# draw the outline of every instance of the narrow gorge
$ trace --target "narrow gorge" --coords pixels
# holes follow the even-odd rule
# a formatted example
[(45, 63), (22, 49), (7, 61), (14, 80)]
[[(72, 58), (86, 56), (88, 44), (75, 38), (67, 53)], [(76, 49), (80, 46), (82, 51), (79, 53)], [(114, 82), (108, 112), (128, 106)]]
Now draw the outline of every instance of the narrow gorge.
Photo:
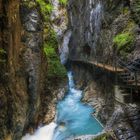
[(0, 140), (140, 140), (140, 0), (0, 0), (0, 130)]

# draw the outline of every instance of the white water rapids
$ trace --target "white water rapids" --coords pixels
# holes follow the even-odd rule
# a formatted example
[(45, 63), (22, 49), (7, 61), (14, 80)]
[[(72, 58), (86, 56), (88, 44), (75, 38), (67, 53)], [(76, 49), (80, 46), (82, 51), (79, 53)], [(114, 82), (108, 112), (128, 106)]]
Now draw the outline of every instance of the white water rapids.
[(77, 137), (75, 136), (90, 135), (96, 135), (101, 132), (102, 132), (103, 128), (103, 127), (99, 121), (94, 117), (93, 118), (92, 114), (95, 110), (91, 107), (88, 105), (81, 102), (82, 95), (82, 91), (75, 88), (74, 80), (73, 79), (73, 75), (71, 71), (68, 72), (68, 77), (69, 83), (68, 81), (69, 88), (68, 92), (64, 99), (58, 102), (57, 107), (57, 111), (55, 123), (53, 122), (48, 125), (45, 126), (38, 129), (33, 135), (27, 134), (21, 139), (24, 140), (65, 140), (68, 138)]
[(52, 140), (53, 138), (54, 131), (57, 125), (55, 125), (57, 124), (53, 122), (51, 123), (50, 124), (40, 128), (32, 135), (28, 134), (27, 134), (20, 140)]
[[(91, 135), (95, 135), (99, 133), (103, 130), (103, 127), (98, 120), (91, 115), (94, 111), (95, 110), (91, 107), (81, 102), (82, 95), (82, 91), (76, 89), (74, 84), (73, 75), (71, 71), (68, 72), (69, 85), (69, 89), (67, 94), (63, 100), (58, 102), (57, 107), (57, 111), (56, 122), (53, 122), (48, 125), (39, 128), (36, 131), (33, 135), (29, 134), (27, 134), (20, 140), (65, 140), (68, 138), (72, 136)], [(69, 52), (69, 48), (68, 47), (70, 39), (72, 33), (69, 29), (69, 31), (65, 32), (61, 48), (59, 48), (61, 63), (64, 64), (67, 62)], [(99, 29), (97, 28), (97, 24), (100, 23), (100, 14), (101, 6), (99, 3), (91, 13), (91, 18), (90, 22), (95, 21), (94, 25), (97, 30), (97, 34)], [(57, 13), (58, 9), (58, 5), (57, 0), (54, 1), (56, 1), (55, 8), (52, 15), (52, 20), (60, 14)], [(54, 29), (57, 34), (57, 36), (61, 36), (62, 35), (61, 28), (56, 26), (57, 25), (53, 25)], [(91, 32), (93, 29), (93, 24), (91, 24)]]

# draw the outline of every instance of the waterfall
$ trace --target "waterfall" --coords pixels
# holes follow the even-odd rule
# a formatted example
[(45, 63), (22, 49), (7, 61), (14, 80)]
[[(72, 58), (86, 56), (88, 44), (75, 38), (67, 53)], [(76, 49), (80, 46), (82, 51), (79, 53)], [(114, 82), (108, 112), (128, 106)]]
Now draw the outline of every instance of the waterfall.
[[(65, 14), (63, 14), (67, 12), (66, 11), (65, 9), (60, 7), (60, 5), (59, 0), (51, 0), (53, 7), (53, 9), (51, 13), (51, 18), (53, 29), (55, 32), (58, 38), (61, 38), (62, 37), (64, 33), (67, 28), (67, 18)], [(58, 22), (55, 22), (54, 23), (55, 19), (57, 21), (59, 18), (59, 23), (60, 21), (59, 25)]]
[(72, 90), (74, 87), (74, 82), (71, 70), (69, 73), (68, 71), (68, 76), (69, 88), (70, 89)]
[(62, 64), (66, 64), (68, 58), (69, 52), (69, 47), (68, 47), (70, 39), (72, 32), (71, 31), (67, 31), (64, 36), (62, 44), (60, 48), (59, 47), (60, 59)]
[[(54, 23), (56, 22), (52, 22), (53, 24), (53, 29), (55, 32), (57, 36), (59, 44), (61, 44), (59, 48), (60, 58), (62, 64), (65, 64), (67, 61), (68, 56), (69, 52), (69, 50), (68, 46), (71, 35), (72, 32), (68, 30), (67, 32), (66, 29), (67, 31), (67, 21), (66, 14), (63, 13), (66, 13), (66, 9), (65, 11), (64, 9), (60, 7), (59, 0), (52, 0), (53, 10), (51, 14), (51, 19), (52, 21), (57, 20), (59, 19), (60, 23), (61, 24)], [(66, 32), (65, 34), (65, 30)]]
[(73, 75), (72, 71), (69, 71), (67, 74), (69, 82), (68, 81), (69, 88), (68, 92), (64, 99), (58, 102), (57, 107), (57, 111), (55, 123), (53, 122), (48, 125), (45, 126), (40, 128), (32, 135), (28, 134), (23, 137), (22, 140), (65, 140), (68, 138), (73, 139), (73, 137), (85, 135), (96, 135), (103, 131), (103, 127), (101, 124), (92, 114), (95, 110), (90, 106), (86, 104), (81, 102), (82, 95), (82, 91), (75, 88), (74, 80), (73, 79)]
[(101, 2), (99, 2), (95, 4), (95, 8), (92, 7), (93, 3), (92, 4), (92, 0), (90, 0), (90, 11), (91, 9), (90, 16), (90, 31), (92, 35), (92, 32), (94, 36), (94, 40), (93, 47), (96, 47), (96, 44), (99, 38), (100, 33), (101, 29), (101, 25), (103, 14), (103, 10)]
[(67, 71), (69, 72), (67, 74), (69, 82), (68, 80), (69, 89), (68, 93), (63, 100), (58, 102), (57, 107), (57, 117), (56, 122), (58, 125), (55, 130), (53, 140), (65, 140), (68, 138), (73, 139), (71, 138), (75, 136), (88, 135), (95, 135), (101, 132), (103, 128), (103, 127), (98, 121), (95, 117), (92, 116), (92, 114), (95, 110), (91, 107), (88, 105), (81, 102), (82, 95), (82, 91), (75, 88), (74, 80), (72, 71)]
[(27, 134), (20, 140), (52, 140), (53, 138), (54, 131), (57, 125), (53, 122), (51, 123), (50, 124), (40, 128), (32, 135), (28, 134)]
[[(99, 121), (92, 115), (95, 110), (90, 106), (86, 104), (81, 102), (82, 95), (82, 91), (75, 88), (74, 80), (72, 71), (68, 71), (67, 75), (68, 77), (68, 87), (69, 87), (66, 95), (65, 98), (57, 103), (57, 112), (55, 120), (55, 122), (53, 122), (48, 125), (44, 126), (40, 128), (32, 135), (28, 134), (23, 137), (22, 140), (65, 140), (68, 138), (72, 139), (71, 138), (76, 136), (89, 135), (95, 135), (99, 133), (103, 130), (103, 127)], [(68, 47), (72, 33), (72, 31), (71, 30), (67, 30), (64, 35), (64, 31), (66, 30), (65, 25), (66, 25), (63, 21), (63, 25), (58, 26), (60, 25), (53, 24), (54, 31), (56, 32), (58, 38), (63, 36), (61, 47), (59, 47), (60, 59), (62, 64), (66, 64), (68, 59), (69, 51), (69, 47)], [(102, 7), (100, 3), (98, 3), (95, 9), (92, 9), (90, 17), (91, 32), (94, 28), (95, 34), (96, 39), (98, 35), (100, 30), (101, 22), (101, 18), (100, 16)], [(53, 6), (54, 4), (54, 9), (51, 15), (51, 19), (54, 20), (58, 18), (61, 15), (59, 9), (59, 4), (58, 0), (52, 0)], [(92, 6), (92, 0), (90, 0), (91, 8)], [(93, 26), (93, 22), (94, 20), (94, 24)], [(72, 16), (71, 19), (72, 21)]]

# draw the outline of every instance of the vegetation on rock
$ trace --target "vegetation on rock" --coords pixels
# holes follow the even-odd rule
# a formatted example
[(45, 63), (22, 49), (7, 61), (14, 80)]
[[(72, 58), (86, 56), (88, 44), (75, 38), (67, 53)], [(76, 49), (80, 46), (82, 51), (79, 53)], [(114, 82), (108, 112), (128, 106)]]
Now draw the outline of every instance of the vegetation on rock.
[(59, 57), (58, 53), (57, 55), (58, 45), (56, 35), (54, 31), (50, 28), (51, 29), (47, 29), (46, 28), (45, 33), (47, 36), (46, 35), (46, 40), (45, 40), (43, 48), (44, 48), (44, 51), (47, 57), (48, 63), (48, 77), (53, 77), (62, 78), (66, 76), (66, 71), (64, 67), (60, 62)]
[(67, 0), (59, 0), (60, 4), (65, 5), (67, 4)]
[(135, 36), (134, 31), (135, 25), (134, 21), (129, 20), (127, 25), (122, 32), (118, 34), (113, 38), (113, 42), (115, 45), (118, 52), (121, 56), (125, 58), (125, 56), (126, 58), (128, 54), (132, 52), (135, 40)]
[[(52, 22), (50, 18), (51, 13), (53, 9), (53, 5), (52, 5), (51, 1), (47, 1), (47, 2), (44, 0), (36, 0), (36, 1), (39, 5), (41, 10), (41, 14), (42, 14), (45, 20), (44, 23), (44, 42), (43, 49), (47, 57), (48, 63), (48, 69), (47, 74), (48, 72), (48, 77), (58, 77), (60, 78), (65, 77), (66, 73), (66, 71), (63, 65), (60, 63), (59, 56), (57, 53), (58, 47), (57, 38), (55, 32), (53, 31)], [(59, 0), (59, 2), (63, 5), (65, 5), (67, 2), (67, 0)]]
[(47, 2), (44, 0), (36, 0), (36, 1), (40, 6), (42, 14), (45, 16), (45, 14), (51, 13), (52, 9), (53, 11), (53, 6), (52, 5), (49, 1)]
[(128, 33), (122, 33), (116, 36), (115, 37), (113, 40), (113, 42), (117, 45), (117, 49), (120, 50), (129, 51), (130, 47), (133, 43), (134, 42), (134, 38), (133, 34), (126, 32)]

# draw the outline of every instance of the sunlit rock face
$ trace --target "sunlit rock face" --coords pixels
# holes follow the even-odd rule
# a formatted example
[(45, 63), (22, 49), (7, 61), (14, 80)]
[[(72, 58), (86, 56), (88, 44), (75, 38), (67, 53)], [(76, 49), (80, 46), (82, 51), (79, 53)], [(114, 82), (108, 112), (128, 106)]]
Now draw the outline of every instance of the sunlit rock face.
[(42, 29), (41, 18), (39, 13), (35, 7), (30, 9), (26, 4), (26, 7), (22, 1), (13, 0), (5, 1), (0, 1), (0, 25), (1, 23), (0, 30), (0, 47), (6, 51), (5, 61), (2, 65), (0, 62), (0, 77), (4, 77), (0, 81), (0, 86), (4, 88), (0, 88), (0, 109), (1, 107), (0, 116), (0, 130), (1, 128), (0, 137), (1, 140), (6, 139), (11, 140), (20, 140), (24, 130), (30, 127), (35, 127), (37, 120), (37, 112), (39, 104), (39, 95), (42, 90), (41, 87), (43, 81), (43, 77), (41, 83), (41, 72), (43, 75), (43, 71), (39, 72), (42, 70), (41, 63), (43, 63), (41, 59), (42, 55), (41, 51), (42, 39)]

